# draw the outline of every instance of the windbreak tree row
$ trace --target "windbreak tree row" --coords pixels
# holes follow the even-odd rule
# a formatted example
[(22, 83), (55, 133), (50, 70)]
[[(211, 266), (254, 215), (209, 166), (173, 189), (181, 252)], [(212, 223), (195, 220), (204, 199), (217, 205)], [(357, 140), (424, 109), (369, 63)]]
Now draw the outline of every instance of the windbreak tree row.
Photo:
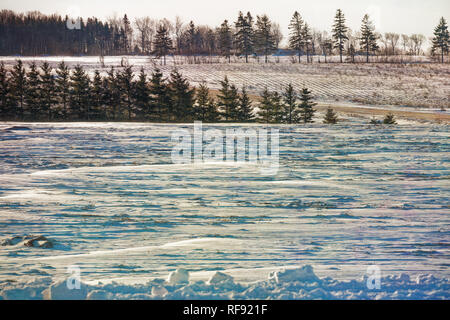
[(250, 122), (279, 123), (312, 123), (315, 110), (311, 91), (304, 87), (299, 93), (289, 84), (281, 94), (264, 90), (256, 103), (250, 97), (245, 87), (239, 89), (225, 77), (218, 92), (211, 92), (204, 81), (196, 88), (191, 86), (187, 79), (174, 68), (167, 78), (157, 67), (148, 76), (142, 67), (136, 75), (131, 65), (118, 70), (112, 68), (103, 76), (97, 69), (91, 76), (78, 64), (71, 71), (64, 62), (60, 62), (55, 70), (46, 62), (39, 66), (32, 62), (27, 68), (20, 59), (9, 72), (0, 61), (0, 120), (43, 121), (141, 121), (164, 122), (189, 122), (197, 119), (206, 122)]

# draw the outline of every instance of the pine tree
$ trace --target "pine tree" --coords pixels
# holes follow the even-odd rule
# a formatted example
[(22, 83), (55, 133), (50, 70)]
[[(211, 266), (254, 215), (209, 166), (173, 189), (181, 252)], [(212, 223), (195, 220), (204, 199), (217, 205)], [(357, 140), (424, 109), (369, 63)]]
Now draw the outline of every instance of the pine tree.
[(304, 123), (309, 123), (313, 122), (313, 117), (315, 112), (316, 111), (312, 108), (317, 104), (312, 101), (313, 99), (312, 94), (311, 96), (311, 91), (304, 87), (301, 92), (300, 95), (300, 100), (301, 102), (299, 106), (300, 110), (300, 121)]
[(341, 10), (342, 9), (338, 9), (336, 13), (336, 14), (332, 31), (332, 35), (334, 40), (334, 48), (338, 49), (340, 56), (340, 62), (342, 63), (343, 61), (344, 41), (349, 39), (348, 38), (347, 33), (348, 29), (345, 24), (345, 19), (344, 15)]
[(327, 111), (324, 117), (323, 123), (328, 124), (336, 124), (337, 122), (337, 116), (333, 109), (331, 108), (327, 108)]
[(260, 95), (261, 99), (259, 106), (258, 115), (259, 120), (262, 122), (266, 123), (270, 123), (272, 119), (272, 105), (271, 94), (268, 90), (266, 86), (264, 90)]
[(245, 56), (246, 63), (248, 63), (248, 56), (253, 53), (254, 40), (253, 19), (249, 11), (244, 18), (243, 12), (239, 12), (238, 19), (235, 24), (236, 30), (235, 38), (236, 44), (237, 49), (238, 48), (239, 52)]
[(253, 109), (252, 102), (247, 92), (245, 87), (242, 87), (241, 94), (239, 98), (238, 121), (241, 122), (250, 122), (254, 121)]
[(378, 50), (377, 39), (374, 29), (375, 29), (372, 23), (369, 19), (369, 17), (366, 13), (363, 18), (362, 22), (361, 31), (360, 45), (366, 52), (366, 60), (367, 64), (369, 62), (369, 58), (370, 52), (374, 52), (374, 51)]
[(117, 76), (113, 67), (107, 72), (107, 75), (103, 82), (104, 99), (104, 103), (108, 106), (111, 112), (111, 116), (112, 120), (118, 120), (121, 110), (121, 94), (119, 89), (119, 85), (118, 81)]
[(393, 114), (392, 113), (388, 113), (383, 120), (383, 124), (386, 124), (391, 125), (396, 124), (396, 122)]
[(55, 82), (52, 73), (52, 69), (48, 63), (44, 62), (41, 67), (43, 74), (39, 77), (42, 85), (41, 90), (41, 111), (44, 115), (46, 112), (48, 121), (53, 120), (53, 107), (57, 102), (55, 95)]
[(255, 33), (255, 44), (257, 51), (265, 56), (265, 63), (269, 62), (268, 61), (268, 55), (272, 54), (276, 50), (275, 45), (275, 41), (273, 36), (271, 23), (267, 15), (257, 16), (256, 28)]
[(142, 67), (139, 74), (138, 79), (135, 84), (134, 93), (134, 99), (136, 107), (136, 112), (140, 118), (147, 120), (150, 118), (151, 109), (150, 106), (150, 92), (147, 81), (147, 76), (145, 72), (143, 67)]
[(204, 82), (200, 84), (198, 89), (196, 90), (195, 103), (194, 114), (195, 112), (195, 120), (197, 120), (206, 121), (208, 116), (208, 111), (210, 104), (211, 99), (210, 96), (209, 89), (206, 84), (205, 82)]
[(121, 93), (121, 104), (126, 108), (128, 115), (128, 120), (132, 120), (133, 108), (133, 99), (134, 85), (133, 78), (134, 76), (131, 65), (123, 69), (117, 76), (119, 90)]
[(444, 54), (448, 54), (449, 50), (449, 34), (448, 27), (446, 21), (442, 16), (438, 25), (435, 29), (434, 32), (434, 36), (432, 40), (432, 49), (433, 53), (438, 49), (440, 49), (441, 57), (441, 63), (445, 62), (444, 61)]
[(286, 87), (284, 94), (283, 92), (283, 100), (284, 104), (283, 117), (284, 121), (288, 123), (288, 124), (297, 123), (298, 121), (298, 112), (297, 95), (291, 83)]
[(187, 31), (187, 40), (189, 51), (189, 55), (194, 55), (196, 52), (196, 44), (197, 30), (193, 21), (190, 21)]
[(123, 21), (123, 29), (124, 49), (126, 54), (127, 54), (131, 52), (132, 45), (132, 41), (133, 35), (132, 37), (133, 30), (131, 26), (131, 24), (126, 14), (125, 14), (122, 21)]
[(10, 92), (8, 74), (4, 65), (3, 61), (1, 62), (0, 63), (0, 119), (7, 120), (11, 115), (11, 114)]
[(224, 80), (220, 82), (221, 84), (221, 89), (219, 90), (218, 101), (219, 105), (223, 108), (222, 114), (225, 118), (225, 121), (232, 121), (237, 119), (238, 115), (239, 97), (237, 88), (233, 85), (229, 83), (227, 76), (225, 76)]
[(71, 112), (73, 116), (80, 120), (90, 120), (90, 110), (89, 91), (90, 87), (89, 85), (90, 81), (89, 78), (83, 69), (81, 65), (76, 65), (70, 79), (71, 88), (70, 93), (70, 104)]
[(27, 82), (26, 73), (25, 69), (21, 60), (17, 60), (17, 62), (14, 66), (11, 72), (11, 83), (10, 87), (12, 104), (14, 105), (11, 111), (17, 118), (22, 119), (24, 114), (24, 107), (25, 99), (27, 88)]
[(282, 123), (283, 121), (283, 113), (282, 96), (277, 92), (273, 92), (271, 96), (272, 112), (272, 122), (277, 123)]
[(163, 57), (163, 62), (165, 66), (166, 64), (166, 57), (173, 48), (172, 47), (172, 41), (170, 38), (169, 33), (165, 25), (161, 24), (158, 29), (156, 35), (154, 43), (154, 52), (153, 52), (158, 58)]
[(217, 109), (217, 104), (214, 98), (211, 98), (208, 103), (207, 108), (206, 119), (205, 119), (207, 122), (214, 123), (219, 121), (219, 117), (220, 115)]
[(103, 80), (98, 70), (94, 70), (94, 76), (91, 87), (90, 92), (90, 100), (92, 108), (92, 118), (100, 119), (105, 120), (107, 117), (106, 105), (104, 103), (104, 97)]
[(190, 89), (190, 85), (186, 78), (183, 77), (177, 70), (173, 70), (171, 73), (168, 86), (170, 95), (171, 102), (173, 119), (177, 121), (188, 121), (192, 119), (194, 115), (193, 112), (194, 99), (195, 89)]
[(304, 22), (302, 18), (296, 10), (290, 22), (289, 27), (290, 32), (289, 39), (289, 47), (293, 50), (297, 51), (298, 57), (298, 61), (300, 64), (303, 45), (303, 30)]
[(150, 101), (150, 106), (153, 112), (152, 114), (160, 120), (169, 120), (170, 116), (169, 109), (171, 104), (169, 92), (168, 87), (165, 80), (167, 79), (163, 78), (163, 74), (157, 67), (152, 74), (150, 81), (149, 87)]
[(353, 64), (355, 61), (356, 50), (353, 44), (350, 44), (349, 49), (348, 47), (348, 52), (347, 52), (350, 57), (352, 61)]
[(58, 103), (62, 104), (62, 115), (65, 120), (68, 115), (68, 106), (70, 90), (70, 72), (67, 65), (62, 61), (58, 65), (56, 72), (57, 76), (55, 82), (55, 92), (56, 98)]
[(25, 101), (27, 106), (28, 116), (30, 119), (34, 120), (42, 118), (40, 111), (42, 101), (41, 100), (41, 86), (40, 75), (37, 69), (36, 63), (32, 62), (29, 67), (30, 69), (27, 73), (27, 89), (25, 93)]
[(306, 23), (305, 22), (302, 32), (302, 47), (305, 48), (307, 57), (307, 61), (309, 64), (310, 60), (310, 45), (312, 38), (311, 31), (308, 24)]
[(220, 54), (228, 59), (229, 63), (231, 62), (232, 39), (232, 35), (230, 25), (229, 27), (228, 22), (229, 21), (225, 20), (224, 21), (218, 30), (219, 42), (219, 46)]

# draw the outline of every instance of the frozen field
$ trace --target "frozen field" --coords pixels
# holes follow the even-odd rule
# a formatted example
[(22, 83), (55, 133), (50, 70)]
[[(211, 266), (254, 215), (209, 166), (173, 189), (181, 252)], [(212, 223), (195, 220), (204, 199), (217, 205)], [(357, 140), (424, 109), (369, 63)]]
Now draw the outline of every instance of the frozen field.
[[(81, 268), (82, 298), (200, 298), (404, 298), (409, 299), (450, 298), (450, 202), (449, 127), (445, 125), (407, 124), (391, 127), (373, 127), (357, 122), (349, 125), (280, 126), (280, 168), (276, 176), (262, 176), (257, 168), (250, 164), (210, 164), (176, 165), (171, 163), (171, 132), (180, 126), (192, 130), (192, 125), (121, 123), (68, 123), (0, 124), (0, 298), (44, 298), (43, 292), (54, 280), (67, 278), (67, 267), (77, 265)], [(378, 265), (383, 277), (380, 290), (370, 291), (362, 279), (369, 265)], [(159, 279), (180, 268), (190, 271), (191, 284), (186, 286), (182, 280), (164, 284)], [(66, 297), (60, 283), (46, 292), (53, 298)], [(284, 267), (289, 270), (277, 274), (276, 280), (267, 280), (269, 273)], [(223, 271), (234, 279), (228, 279), (219, 273), (209, 283), (203, 283), (217, 271)], [(5, 130), (14, 125), (24, 125), (32, 130)], [(218, 130), (233, 125), (211, 125)], [(310, 264), (314, 271), (309, 268), (294, 268)]]
[[(48, 61), (54, 68), (62, 59), (71, 67), (80, 63), (86, 70), (93, 72), (96, 68), (105, 74), (112, 66), (121, 69), (121, 62), (123, 57), (138, 72), (142, 66), (150, 73), (156, 65), (162, 69), (167, 77), (175, 65), (193, 86), (205, 81), (211, 89), (220, 89), (220, 82), (226, 76), (240, 88), (245, 85), (250, 93), (259, 94), (266, 86), (271, 90), (282, 91), (287, 84), (292, 83), (296, 89), (300, 89), (304, 85), (311, 89), (316, 99), (321, 102), (349, 102), (358, 104), (417, 108), (450, 109), (450, 64), (411, 63), (405, 64), (382, 63), (368, 64), (360, 63), (356, 64), (346, 63), (317, 63), (319, 57), (314, 57), (315, 64), (302, 63), (293, 65), (289, 57), (279, 57), (280, 63), (273, 63), (277, 58), (271, 57), (272, 64), (258, 63), (252, 58), (248, 64), (240, 62), (234, 58), (231, 65), (213, 56), (211, 63), (193, 64), (186, 63), (186, 59), (182, 57), (168, 58), (167, 66), (161, 66), (159, 60), (141, 56), (131, 57), (110, 56), (104, 58), (104, 67), (100, 63), (99, 57), (21, 57), (24, 62), (36, 61), (39, 65), (40, 61)], [(10, 68), (18, 57), (0, 57)], [(201, 57), (198, 59), (208, 61), (209, 57)]]

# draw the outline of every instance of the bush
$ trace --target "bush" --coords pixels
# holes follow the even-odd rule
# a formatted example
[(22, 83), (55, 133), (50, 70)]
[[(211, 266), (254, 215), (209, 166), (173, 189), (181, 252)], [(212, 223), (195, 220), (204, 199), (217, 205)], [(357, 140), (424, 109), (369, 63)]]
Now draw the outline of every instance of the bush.
[(326, 113), (324, 119), (323, 123), (328, 124), (336, 124), (337, 122), (337, 116), (333, 109), (332, 108), (328, 108)]
[(384, 119), (383, 120), (383, 124), (389, 124), (387, 125), (396, 124), (396, 122), (393, 114), (392, 113), (388, 113)]

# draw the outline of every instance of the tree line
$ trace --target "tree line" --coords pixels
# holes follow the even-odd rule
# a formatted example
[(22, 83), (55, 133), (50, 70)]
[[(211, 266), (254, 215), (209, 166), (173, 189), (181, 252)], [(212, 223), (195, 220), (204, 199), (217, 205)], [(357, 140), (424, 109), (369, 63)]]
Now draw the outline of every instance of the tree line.
[[(270, 20), (266, 14), (254, 16), (250, 13), (239, 12), (237, 19), (233, 22), (225, 20), (215, 28), (203, 25), (197, 25), (192, 21), (185, 23), (178, 17), (172, 22), (166, 19), (156, 20), (149, 17), (136, 18), (132, 23), (126, 14), (122, 17), (111, 17), (104, 22), (94, 17), (84, 20), (80, 18), (74, 20), (68, 16), (62, 17), (58, 15), (45, 15), (39, 12), (18, 13), (8, 10), (1, 10), (0, 18), (0, 55), (117, 55), (132, 54), (155, 55), (162, 58), (164, 64), (166, 55), (173, 54), (191, 56), (195, 62), (198, 55), (216, 55), (226, 57), (230, 62), (233, 55), (244, 57), (247, 63), (250, 57), (262, 58), (268, 63), (268, 57), (278, 50), (283, 37), (279, 24)], [(365, 55), (368, 62), (371, 55), (394, 55), (398, 54), (421, 55), (426, 38), (419, 34), (408, 35), (392, 33), (379, 34), (367, 14), (362, 18), (360, 31), (352, 31), (347, 27), (344, 13), (339, 8), (335, 16), (331, 33), (316, 30), (303, 20), (299, 12), (295, 11), (289, 23), (288, 49), (296, 54), (300, 63), (302, 56), (306, 56), (306, 62), (312, 62), (312, 56), (321, 55), (327, 60), (327, 56), (338, 54), (342, 63), (344, 56), (354, 63), (356, 55)], [(434, 31), (431, 54), (443, 60), (449, 52), (449, 35), (447, 23), (442, 17)], [(80, 28), (67, 28), (75, 20)]]
[(207, 122), (253, 122), (276, 123), (308, 123), (313, 121), (315, 103), (311, 91), (305, 88), (297, 92), (290, 83), (282, 93), (270, 92), (267, 88), (261, 93), (259, 103), (254, 104), (245, 87), (239, 89), (225, 77), (221, 82), (221, 86), (216, 95), (212, 93), (205, 83), (201, 83), (197, 88), (191, 86), (187, 79), (175, 69), (166, 78), (157, 67), (148, 76), (142, 67), (136, 75), (130, 65), (117, 70), (112, 68), (103, 76), (97, 69), (91, 78), (79, 64), (71, 71), (64, 62), (60, 62), (55, 70), (45, 61), (39, 67), (33, 62), (26, 68), (20, 59), (16, 63), (9, 72), (2, 61), (0, 64), (0, 120), (43, 121), (143, 121), (166, 122), (186, 122), (196, 120)]

